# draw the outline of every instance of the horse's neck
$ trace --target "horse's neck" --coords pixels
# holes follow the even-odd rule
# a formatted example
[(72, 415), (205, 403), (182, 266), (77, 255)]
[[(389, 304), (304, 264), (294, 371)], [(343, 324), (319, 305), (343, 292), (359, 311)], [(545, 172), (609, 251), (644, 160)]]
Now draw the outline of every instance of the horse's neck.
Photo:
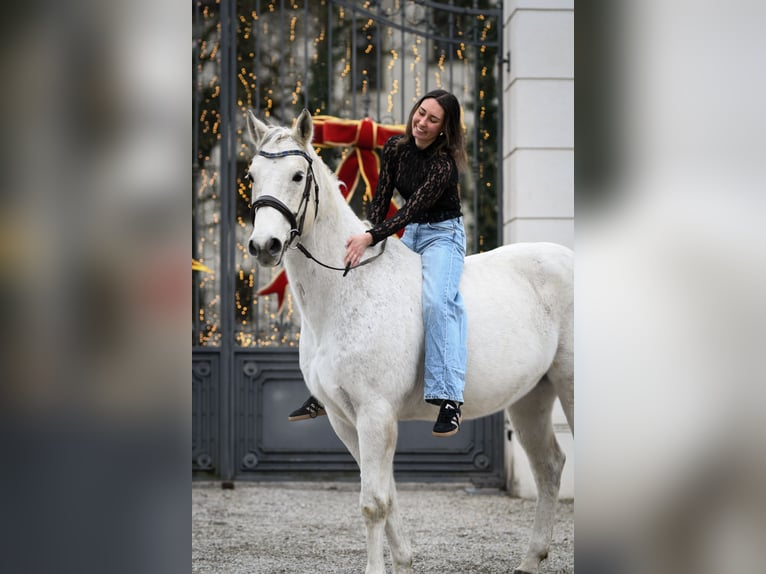
[[(353, 212), (340, 192), (335, 178), (324, 164), (320, 164), (317, 169), (326, 170), (318, 178), (320, 199), (318, 209), (315, 217), (313, 201), (307, 216), (312, 219), (300, 241), (313, 257), (324, 264), (336, 267), (343, 267), (346, 240), (351, 234), (364, 232), (364, 225)], [(300, 309), (306, 320), (324, 314), (332, 307), (333, 301), (340, 297), (349, 280), (339, 271), (326, 269), (297, 250), (291, 250), (285, 261), (285, 267)]]
[(335, 264), (341, 264), (345, 250), (345, 243), (350, 234), (362, 232), (364, 228), (363, 224), (347, 204), (334, 179), (330, 179), (323, 185), (331, 185), (328, 189), (323, 190), (316, 217), (308, 232), (302, 241), (307, 247), (311, 246), (316, 251), (336, 260)]
[(363, 232), (364, 227), (362, 223), (347, 203), (340, 190), (338, 180), (325, 164), (320, 162), (316, 169), (318, 180), (320, 199), (316, 214), (312, 223), (302, 242), (306, 247), (333, 260), (332, 265), (341, 265), (345, 249), (345, 243), (350, 234)]

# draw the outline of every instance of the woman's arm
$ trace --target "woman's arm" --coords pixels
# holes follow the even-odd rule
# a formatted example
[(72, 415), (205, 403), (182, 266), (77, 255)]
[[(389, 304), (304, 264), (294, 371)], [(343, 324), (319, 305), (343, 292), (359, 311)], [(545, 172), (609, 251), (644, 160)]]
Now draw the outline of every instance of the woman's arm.
[(386, 141), (382, 152), (381, 167), (376, 190), (369, 208), (368, 219), (373, 225), (378, 224), (385, 220), (392, 199), (395, 186), (394, 172), (395, 160), (395, 149), (400, 136), (393, 136)]

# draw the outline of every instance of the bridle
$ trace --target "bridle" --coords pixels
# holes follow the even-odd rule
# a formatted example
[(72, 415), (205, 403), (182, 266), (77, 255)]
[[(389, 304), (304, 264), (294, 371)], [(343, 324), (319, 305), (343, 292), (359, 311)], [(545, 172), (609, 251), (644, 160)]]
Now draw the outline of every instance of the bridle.
[[(311, 195), (312, 183), (314, 191), (315, 220), (318, 214), (319, 202), (319, 187), (313, 171), (313, 159), (304, 150), (294, 149), (273, 153), (260, 150), (258, 155), (271, 159), (277, 159), (289, 156), (301, 156), (307, 161), (308, 167), (306, 181), (297, 212), (293, 213), (285, 203), (272, 195), (262, 195), (251, 204), (251, 220), (254, 224), (256, 212), (260, 207), (272, 207), (282, 214), (287, 220), (290, 225), (290, 236), (285, 248), (295, 248), (302, 252), (307, 258), (328, 269), (342, 271), (344, 278), (350, 270), (369, 263), (378, 257), (385, 251), (386, 239), (381, 243), (381, 251), (375, 255), (363, 260), (354, 266), (336, 267), (328, 265), (315, 258), (300, 241)], [(293, 247), (293, 243), (296, 238), (299, 239)]]
[(307, 153), (301, 150), (296, 149), (273, 153), (259, 150), (258, 155), (271, 159), (276, 159), (295, 155), (303, 157), (308, 163), (308, 170), (305, 184), (298, 210), (295, 214), (279, 199), (270, 195), (264, 195), (256, 199), (251, 206), (251, 219), (254, 223), (256, 212), (261, 207), (272, 207), (281, 213), (288, 221), (291, 227), (287, 246), (290, 247), (296, 237), (301, 236), (310, 199), (312, 181), (314, 185), (315, 205), (315, 218), (318, 212), (319, 202), (318, 186), (316, 182), (313, 170), (313, 160)]

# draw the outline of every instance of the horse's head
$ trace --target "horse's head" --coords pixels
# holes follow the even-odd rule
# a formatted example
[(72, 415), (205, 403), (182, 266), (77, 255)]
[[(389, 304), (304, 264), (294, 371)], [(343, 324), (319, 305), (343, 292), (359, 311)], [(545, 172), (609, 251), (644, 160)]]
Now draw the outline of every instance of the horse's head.
[(248, 170), (248, 175), (252, 183), (251, 205), (253, 230), (248, 241), (248, 250), (262, 266), (275, 266), (280, 264), (285, 252), (302, 232), (310, 208), (315, 216), (316, 204), (311, 208), (311, 203), (318, 201), (312, 164), (314, 156), (310, 144), (313, 134), (313, 123), (309, 111), (303, 110), (292, 129), (269, 126), (258, 120), (252, 111), (247, 112), (248, 131), (256, 150)]

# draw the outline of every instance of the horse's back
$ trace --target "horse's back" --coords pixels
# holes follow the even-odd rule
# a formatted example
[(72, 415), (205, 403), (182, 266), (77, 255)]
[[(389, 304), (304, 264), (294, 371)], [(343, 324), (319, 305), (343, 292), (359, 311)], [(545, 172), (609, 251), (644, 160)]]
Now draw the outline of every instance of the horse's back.
[(545, 242), (529, 242), (503, 245), (488, 251), (467, 256), (465, 260), (466, 272), (473, 272), (477, 269), (490, 266), (512, 266), (517, 272), (537, 272), (542, 269), (548, 274), (561, 274), (565, 276), (573, 272), (573, 254), (572, 250), (560, 244)]
[(500, 402), (506, 405), (529, 392), (550, 367), (560, 345), (560, 337), (571, 337), (573, 305), (573, 253), (567, 247), (551, 243), (521, 243), (502, 246), (490, 251), (467, 257), (460, 289), (467, 309), (469, 357), (466, 386), (466, 411), (472, 411), (474, 405), (479, 412), (466, 412), (468, 416), (479, 416), (498, 409), (497, 397), (504, 397)]
[(502, 308), (507, 300), (518, 297), (520, 301), (526, 301), (528, 296), (535, 295), (544, 304), (553, 306), (563, 312), (571, 305), (573, 297), (573, 252), (563, 245), (539, 242), (541, 243), (521, 243), (505, 245), (489, 251), (468, 256), (465, 261), (465, 268), (460, 288), (468, 306), (473, 307), (491, 308), (493, 302)]

